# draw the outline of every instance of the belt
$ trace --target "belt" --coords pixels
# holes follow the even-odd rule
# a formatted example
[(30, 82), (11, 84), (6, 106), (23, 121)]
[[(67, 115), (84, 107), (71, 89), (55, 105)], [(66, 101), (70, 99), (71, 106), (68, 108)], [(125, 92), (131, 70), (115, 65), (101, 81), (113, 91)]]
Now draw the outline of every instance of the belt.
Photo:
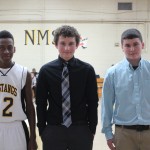
[(114, 125), (117, 127), (128, 129), (130, 129), (138, 131), (149, 130), (150, 129), (150, 125), (128, 125), (130, 126), (126, 125)]

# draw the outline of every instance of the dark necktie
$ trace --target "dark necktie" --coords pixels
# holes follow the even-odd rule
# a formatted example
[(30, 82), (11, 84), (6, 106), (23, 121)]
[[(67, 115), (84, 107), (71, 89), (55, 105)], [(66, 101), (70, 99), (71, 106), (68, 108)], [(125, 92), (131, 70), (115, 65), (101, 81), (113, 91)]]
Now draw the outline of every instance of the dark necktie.
[(71, 107), (70, 101), (70, 97), (69, 82), (69, 73), (67, 65), (69, 63), (64, 63), (64, 65), (62, 73), (62, 81), (61, 85), (62, 91), (62, 107), (63, 123), (61, 123), (67, 127), (68, 127), (70, 126), (72, 122), (71, 118), (71, 114), (70, 105)]

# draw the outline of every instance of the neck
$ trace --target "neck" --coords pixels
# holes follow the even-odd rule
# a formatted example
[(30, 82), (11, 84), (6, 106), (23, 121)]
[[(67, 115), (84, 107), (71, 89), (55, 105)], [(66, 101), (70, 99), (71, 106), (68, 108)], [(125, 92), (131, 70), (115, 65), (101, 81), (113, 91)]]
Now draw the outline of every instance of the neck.
[(11, 60), (10, 62), (4, 63), (0, 63), (0, 68), (10, 68), (13, 64), (13, 62)]
[(129, 60), (128, 60), (132, 66), (138, 66), (141, 59), (137, 59), (139, 60), (133, 60), (135, 61)]

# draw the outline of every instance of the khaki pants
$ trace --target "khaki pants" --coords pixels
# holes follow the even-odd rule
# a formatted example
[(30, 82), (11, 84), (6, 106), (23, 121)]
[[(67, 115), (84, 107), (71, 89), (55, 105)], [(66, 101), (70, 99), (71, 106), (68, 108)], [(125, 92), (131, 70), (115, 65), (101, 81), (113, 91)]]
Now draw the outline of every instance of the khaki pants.
[(115, 141), (116, 150), (150, 150), (150, 129), (148, 130), (140, 131), (140, 132), (135, 130), (122, 128), (120, 127), (115, 127), (115, 134), (114, 141), (115, 139), (114, 143)]

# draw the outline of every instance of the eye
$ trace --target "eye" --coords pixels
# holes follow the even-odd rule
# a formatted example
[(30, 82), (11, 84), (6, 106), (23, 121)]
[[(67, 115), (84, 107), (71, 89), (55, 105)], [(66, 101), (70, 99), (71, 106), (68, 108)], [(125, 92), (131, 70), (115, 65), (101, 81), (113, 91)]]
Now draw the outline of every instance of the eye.
[(9, 45), (11, 46), (8, 46), (8, 51), (12, 51), (13, 50), (13, 46)]
[(0, 51), (4, 51), (5, 49), (5, 47), (4, 46), (0, 46)]
[(68, 46), (71, 46), (76, 45), (74, 44), (76, 43), (72, 42), (68, 44), (70, 45)]
[(130, 48), (130, 45), (128, 44), (126, 44), (125, 47)]
[(65, 43), (63, 42), (59, 43), (62, 45), (60, 46), (65, 46)]
[(139, 46), (139, 43), (134, 43), (135, 48), (137, 46)]

